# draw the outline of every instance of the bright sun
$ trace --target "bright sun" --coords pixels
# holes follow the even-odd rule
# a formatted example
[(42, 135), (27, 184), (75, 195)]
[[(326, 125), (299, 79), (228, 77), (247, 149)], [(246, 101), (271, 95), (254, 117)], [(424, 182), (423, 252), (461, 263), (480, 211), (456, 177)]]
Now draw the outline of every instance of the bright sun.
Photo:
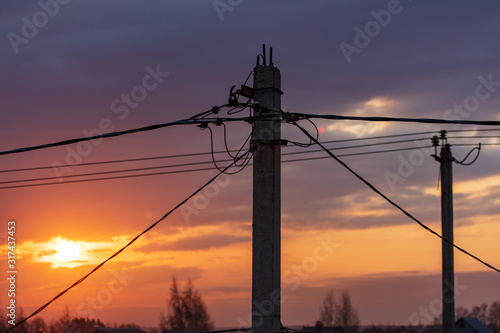
[(55, 245), (55, 249), (57, 252), (55, 256), (55, 258), (60, 260), (64, 262), (68, 262), (80, 259), (80, 246), (73, 242), (69, 242), (65, 240), (62, 240), (60, 244)]

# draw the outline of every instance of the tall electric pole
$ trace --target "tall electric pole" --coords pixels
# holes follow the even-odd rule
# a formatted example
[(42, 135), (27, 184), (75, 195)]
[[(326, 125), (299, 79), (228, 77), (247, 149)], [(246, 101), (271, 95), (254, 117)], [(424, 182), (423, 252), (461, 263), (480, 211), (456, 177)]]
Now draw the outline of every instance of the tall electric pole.
[(280, 159), (281, 127), (281, 82), (280, 71), (272, 64), (272, 47), (270, 51), (269, 63), (267, 63), (265, 45), (263, 54), (257, 58), (257, 64), (253, 72), (254, 79), (253, 94), (256, 105), (255, 109), (255, 116), (270, 116), (268, 118), (255, 121), (252, 142), (256, 147), (253, 159), (253, 229), (252, 288), (252, 333), (276, 333), (281, 331), (280, 314), (281, 293), (280, 282), (281, 257), (280, 230), (281, 226), (280, 211), (281, 194), (280, 189), (281, 184)]
[[(455, 320), (455, 301), (454, 278), (454, 247), (449, 243), (453, 243), (453, 191), (452, 184), (453, 180), (452, 169), (452, 164), (454, 160), (451, 151), (451, 147), (447, 142), (446, 135), (446, 131), (441, 131), (442, 148), (441, 149), (440, 157), (435, 156), (436, 160), (440, 162), (441, 180), (441, 205), (442, 227), (442, 293), (443, 315), (443, 333), (453, 333)], [(437, 136), (433, 140), (436, 145)]]

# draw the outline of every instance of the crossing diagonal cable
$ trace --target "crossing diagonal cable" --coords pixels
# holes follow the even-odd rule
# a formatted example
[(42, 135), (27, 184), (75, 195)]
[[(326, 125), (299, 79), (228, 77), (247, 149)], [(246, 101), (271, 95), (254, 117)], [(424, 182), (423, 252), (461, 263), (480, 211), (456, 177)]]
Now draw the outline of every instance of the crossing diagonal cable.
[(165, 214), (162, 217), (152, 224), (142, 232), (136, 236), (125, 245), (108, 258), (96, 266), (88, 273), (58, 294), (49, 301), (40, 307), (31, 314), (7, 330), (6, 332), (9, 332), (15, 328), (16, 328), (28, 320), (42, 311), (52, 303), (73, 288), (80, 284), (109, 261), (116, 257), (143, 235), (148, 232), (165, 219), (173, 212), (180, 207), (197, 194), (214, 181), (219, 176), (237, 163), (241, 159), (245, 158), (253, 153), (256, 147), (252, 146), (243, 154), (228, 165), (209, 180), (204, 185), (200, 187)]
[(471, 257), (484, 265), (493, 270), (500, 273), (499, 269), (487, 263), (476, 256), (470, 253), (464, 249), (456, 245), (452, 242), (444, 238), (432, 229), (424, 224), (393, 201), (385, 195), (380, 191), (373, 185), (358, 174), (336, 156), (332, 152), (326, 148), (317, 140), (306, 130), (294, 121), (291, 122), (296, 126), (311, 140), (325, 151), (329, 155), (360, 180), (371, 189), (400, 211), (418, 224), (423, 228), (434, 235), (438, 237), (448, 244), (452, 246), (458, 250)]

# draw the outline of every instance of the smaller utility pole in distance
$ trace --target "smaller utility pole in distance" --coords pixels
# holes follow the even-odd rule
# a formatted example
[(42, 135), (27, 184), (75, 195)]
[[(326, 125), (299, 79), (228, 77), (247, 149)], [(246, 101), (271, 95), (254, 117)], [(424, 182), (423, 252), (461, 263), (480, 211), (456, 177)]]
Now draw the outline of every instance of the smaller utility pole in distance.
[(281, 178), (280, 167), (281, 119), (281, 82), (280, 71), (272, 64), (272, 47), (270, 51), (269, 64), (267, 64), (265, 46), (262, 54), (257, 59), (257, 64), (253, 71), (254, 79), (253, 94), (256, 105), (255, 109), (255, 116), (271, 116), (271, 118), (259, 119), (255, 121), (251, 144), (257, 147), (253, 159), (253, 199), (252, 286), (252, 333), (277, 333), (281, 331), (280, 311), (281, 281), (280, 222), (280, 182)]
[[(442, 238), (443, 236), (442, 247), (442, 293), (443, 315), (443, 333), (453, 333), (454, 329), (455, 317), (454, 263), (454, 248), (450, 243), (453, 243), (453, 193), (452, 184), (453, 180), (452, 169), (452, 164), (454, 160), (451, 151), (451, 146), (447, 142), (446, 131), (441, 131), (442, 148), (441, 149), (440, 157), (434, 156), (439, 163), (440, 161), (441, 180)], [(434, 146), (437, 147), (439, 138), (436, 135), (433, 139)], [(448, 244), (445, 240), (450, 242)]]

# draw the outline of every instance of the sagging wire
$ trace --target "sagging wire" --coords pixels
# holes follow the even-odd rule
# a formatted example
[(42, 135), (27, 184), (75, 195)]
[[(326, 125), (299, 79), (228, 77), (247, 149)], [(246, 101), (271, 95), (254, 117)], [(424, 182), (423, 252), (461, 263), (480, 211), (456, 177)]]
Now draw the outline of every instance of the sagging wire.
[[(217, 163), (215, 159), (214, 148), (214, 137), (212, 129), (208, 123), (198, 126), (202, 129), (208, 129), (210, 133), (210, 140), (211, 158), (213, 164), (219, 172), (230, 175), (236, 174), (242, 171), (250, 162), (253, 154), (248, 150), (242, 154), (241, 153), (244, 147), (250, 139), (253, 134), (254, 127), (252, 123), (252, 131), (241, 146), (237, 153), (233, 156), (231, 153), (230, 155), (233, 159), (232, 165), (238, 168), (236, 171), (228, 171), (227, 168), (221, 168)], [(227, 149), (227, 143), (225, 139), (225, 144)]]
[[(475, 147), (471, 150), (469, 152), (462, 161), (459, 161), (455, 159), (452, 160), (455, 162), (463, 166), (469, 166), (473, 164), (478, 158), (480, 154), (481, 148), (481, 142), (480, 144), (479, 142), (478, 147)], [(474, 159), (470, 162), (468, 163), (464, 163), (473, 151), (476, 150), (477, 148), (477, 154)]]
[[(437, 153), (437, 149), (439, 146), (439, 140), (441, 140), (441, 146), (443, 150), (446, 146), (448, 150), (451, 147), (448, 143), (448, 139), (446, 130), (440, 130), (440, 136), (434, 135), (431, 139), (432, 144), (435, 150), (435, 155), (430, 155), (440, 162), (441, 160)], [(478, 158), (480, 154), (481, 147), (481, 143), (479, 143), (478, 147), (475, 147), (469, 151), (469, 152), (461, 162), (453, 158), (453, 162), (464, 166), (468, 166), (473, 164)], [(468, 158), (472, 152), (476, 150), (478, 150), (477, 154), (472, 161), (468, 163), (464, 163)], [(439, 169), (437, 186), (437, 190), (439, 190), (442, 170), (442, 162), (441, 164), (441, 168)], [(460, 137), (454, 137), (457, 138), (462, 138)]]
[(243, 149), (247, 143), (248, 143), (252, 136), (254, 131), (254, 127), (252, 123), (252, 130), (243, 143), (241, 144), (239, 149), (237, 150), (236, 150), (236, 154), (233, 155), (231, 152), (232, 151), (234, 152), (235, 150), (230, 150), (227, 143), (227, 137), (226, 128), (225, 124), (222, 124), (222, 125), (224, 129), (224, 145), (227, 153), (231, 158), (236, 159), (240, 154)]
[[(224, 144), (226, 152), (231, 158), (235, 158), (234, 157), (229, 148), (227, 142), (227, 129), (224, 123), (223, 125), (222, 123), (223, 127)], [(236, 154), (237, 155), (238, 155), (241, 149), (241, 147)], [(246, 145), (246, 142), (245, 143)], [(243, 148), (243, 145), (242, 146)], [(213, 157), (213, 154), (212, 155)]]
[[(289, 140), (285, 140), (289, 143), (298, 147), (305, 148), (311, 147), (312, 146), (316, 144), (310, 138), (309, 143), (302, 143), (294, 141)], [(316, 140), (319, 141), (319, 130), (317, 126), (314, 122), (307, 118), (304, 119), (308, 121), (314, 126), (316, 133)], [(283, 110), (282, 113), (283, 115)]]

